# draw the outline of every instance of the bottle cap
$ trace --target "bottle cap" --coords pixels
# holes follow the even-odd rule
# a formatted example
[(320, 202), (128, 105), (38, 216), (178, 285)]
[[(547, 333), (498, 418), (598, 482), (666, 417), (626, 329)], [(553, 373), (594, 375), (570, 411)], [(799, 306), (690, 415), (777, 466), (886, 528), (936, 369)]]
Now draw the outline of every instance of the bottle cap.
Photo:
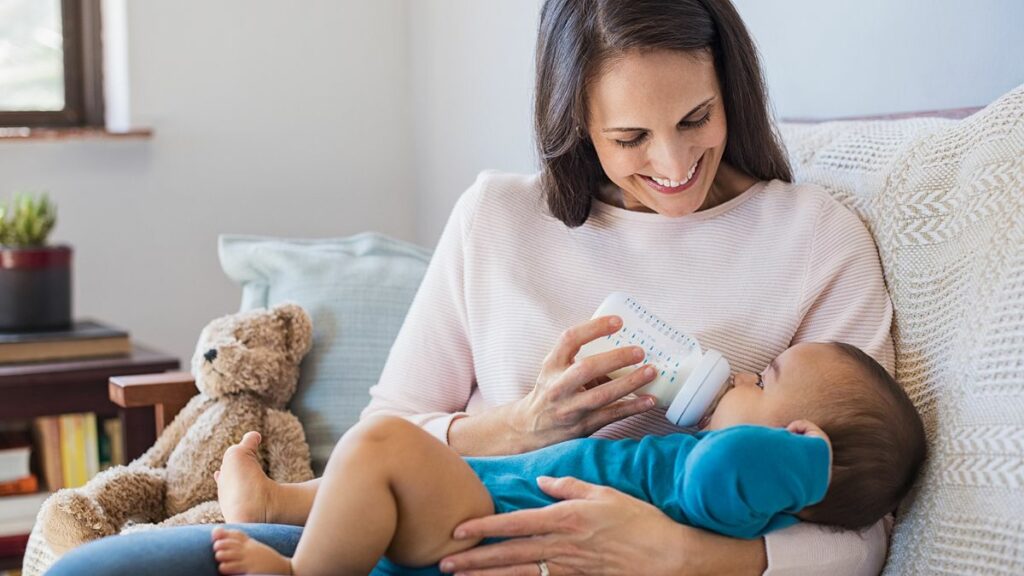
[(708, 409), (713, 406), (727, 383), (731, 370), (728, 362), (718, 351), (708, 349), (691, 373), (670, 405), (666, 413), (668, 420), (677, 426), (686, 427), (696, 426)]

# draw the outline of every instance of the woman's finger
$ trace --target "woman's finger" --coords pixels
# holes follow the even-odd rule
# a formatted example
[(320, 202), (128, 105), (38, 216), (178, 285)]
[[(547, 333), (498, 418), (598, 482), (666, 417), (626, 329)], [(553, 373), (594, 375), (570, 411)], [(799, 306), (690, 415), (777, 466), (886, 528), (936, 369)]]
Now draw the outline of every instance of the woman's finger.
[(611, 350), (576, 360), (565, 372), (565, 377), (581, 385), (600, 377), (605, 376), (619, 369), (640, 363), (646, 355), (640, 346), (628, 346)]
[[(637, 369), (625, 375), (576, 395), (567, 401), (567, 405), (573, 410), (577, 410), (581, 412), (592, 412), (613, 403), (652, 381), (656, 375), (655, 369), (649, 365)], [(649, 404), (653, 407), (653, 403)]]
[(581, 424), (585, 436), (591, 434), (611, 423), (651, 410), (655, 405), (649, 397), (644, 396), (635, 398), (626, 398), (616, 401), (588, 414)]
[(542, 508), (518, 510), (516, 511), (471, 519), (457, 526), (454, 532), (455, 539), (470, 538), (533, 536), (546, 534), (556, 529), (562, 517), (562, 512), (557, 509), (557, 505), (551, 505)]
[(537, 480), (538, 487), (548, 495), (561, 500), (586, 499), (595, 499), (615, 493), (603, 486), (587, 482), (570, 476), (554, 478), (541, 476)]
[[(440, 563), (441, 571), (448, 573), (455, 573), (466, 570), (474, 570), (468, 574), (480, 573), (485, 574), (515, 574), (523, 567), (532, 568), (533, 574), (537, 573), (536, 561), (552, 558), (554, 554), (551, 550), (551, 539), (546, 537), (520, 538), (475, 547), (459, 553), (443, 558)], [(501, 568), (510, 572), (475, 572), (488, 568)]]
[[(529, 563), (506, 567), (488, 568), (486, 569), (462, 571), (455, 573), (455, 576), (538, 576), (540, 573), (537, 563)], [(548, 573), (554, 574), (554, 571)]]
[(622, 319), (617, 316), (601, 316), (569, 328), (562, 333), (553, 349), (544, 362), (545, 367), (560, 370), (566, 369), (573, 361), (580, 348), (585, 344), (599, 337), (610, 335), (622, 327)]

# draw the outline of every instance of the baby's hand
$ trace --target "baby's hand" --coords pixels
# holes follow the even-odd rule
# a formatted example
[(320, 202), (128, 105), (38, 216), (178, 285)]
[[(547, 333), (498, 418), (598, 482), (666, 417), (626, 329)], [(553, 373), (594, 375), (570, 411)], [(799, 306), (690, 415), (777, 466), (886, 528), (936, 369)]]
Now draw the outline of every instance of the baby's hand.
[(802, 419), (791, 422), (786, 428), (791, 433), (813, 437), (822, 438), (828, 444), (829, 454), (829, 482), (831, 482), (831, 473), (833, 454), (831, 441), (827, 434), (817, 425), (807, 420)]

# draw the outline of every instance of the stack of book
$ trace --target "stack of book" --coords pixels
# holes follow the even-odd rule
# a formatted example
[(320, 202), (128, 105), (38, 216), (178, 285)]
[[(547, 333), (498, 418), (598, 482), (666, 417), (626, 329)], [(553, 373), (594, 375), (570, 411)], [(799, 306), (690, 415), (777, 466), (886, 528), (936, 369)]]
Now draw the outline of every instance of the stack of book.
[(31, 450), (31, 438), (24, 432), (14, 429), (0, 430), (0, 556), (16, 556), (22, 553), (27, 542), (27, 534), (26, 525), (30, 530), (40, 505), (48, 494), (39, 492), (38, 477), (31, 472), (30, 464)]
[[(40, 506), (53, 491), (81, 486), (101, 470), (114, 465), (124, 464), (121, 424), (118, 418), (100, 419), (93, 412), (36, 418), (22, 430), (8, 430), (0, 434), (0, 557), (18, 556), (23, 552)], [(35, 459), (34, 473), (32, 463), (33, 455)]]
[(67, 330), (12, 332), (0, 332), (0, 364), (79, 359), (131, 354), (130, 338), (126, 331), (91, 320), (84, 320), (76, 322)]

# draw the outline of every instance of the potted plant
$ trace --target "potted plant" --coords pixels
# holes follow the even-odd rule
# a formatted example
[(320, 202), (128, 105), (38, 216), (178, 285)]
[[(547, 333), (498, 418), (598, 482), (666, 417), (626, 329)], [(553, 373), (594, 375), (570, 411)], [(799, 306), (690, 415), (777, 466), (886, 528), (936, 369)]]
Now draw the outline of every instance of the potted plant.
[(56, 209), (44, 193), (40, 198), (25, 194), (16, 194), (12, 201), (6, 205), (0, 203), (0, 331), (21, 331), (67, 329), (71, 326), (71, 261), (72, 251), (69, 246), (46, 246), (46, 240), (56, 221)]

